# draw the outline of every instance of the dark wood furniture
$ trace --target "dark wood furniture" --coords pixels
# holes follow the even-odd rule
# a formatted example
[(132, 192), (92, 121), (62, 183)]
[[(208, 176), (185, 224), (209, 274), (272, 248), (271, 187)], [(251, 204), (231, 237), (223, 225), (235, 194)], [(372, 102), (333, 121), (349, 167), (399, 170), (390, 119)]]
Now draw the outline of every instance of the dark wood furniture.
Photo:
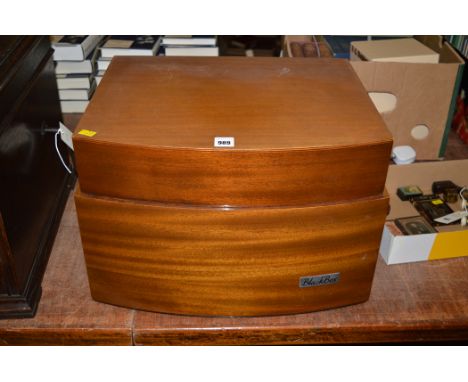
[[(74, 142), (80, 186), (75, 195), (91, 292), (95, 300), (122, 306), (166, 313), (237, 316), (254, 316), (299, 313), (363, 302), (369, 297), (383, 223), (388, 209), (388, 198), (383, 191), (392, 141), (390, 135), (348, 62), (339, 60), (312, 61), (283, 58), (223, 58), (115, 57), (74, 133)], [(214, 140), (219, 136), (235, 138), (235, 147), (215, 147)], [(94, 134), (80, 134), (83, 129)]]
[(18, 319), (0, 320), (0, 344), (23, 345), (63, 344), (71, 345), (197, 345), (304, 344), (395, 343), (452, 341), (457, 342), (468, 341), (468, 258), (464, 258), (387, 266), (382, 259), (378, 259), (370, 297), (367, 302), (347, 307), (305, 314), (264, 317), (208, 317), (184, 316), (136, 311), (94, 301), (90, 293), (73, 198), (70, 198), (63, 216), (43, 283), (43, 296), (36, 316), (31, 319)]
[[(59, 161), (54, 144), (54, 134), (61, 116), (52, 58), (52, 50), (46, 36), (5, 36), (0, 38), (0, 241), (0, 318), (13, 317), (30, 317), (35, 313), (41, 293), (41, 282), (63, 209), (73, 181), (73, 176), (68, 175)], [(62, 149), (62, 154), (65, 158), (68, 154)]]

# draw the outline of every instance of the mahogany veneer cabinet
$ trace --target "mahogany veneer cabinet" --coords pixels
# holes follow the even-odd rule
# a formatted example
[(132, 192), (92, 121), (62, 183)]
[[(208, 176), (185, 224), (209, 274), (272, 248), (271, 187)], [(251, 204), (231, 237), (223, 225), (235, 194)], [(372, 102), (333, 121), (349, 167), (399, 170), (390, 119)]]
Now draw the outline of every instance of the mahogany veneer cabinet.
[[(230, 315), (235, 316), (293, 314), (363, 302), (369, 297), (383, 224), (389, 206), (384, 186), (392, 143), (391, 137), (356, 75), (346, 61), (266, 58), (219, 58), (115, 57), (80, 122), (74, 140), (80, 187), (75, 197), (88, 275), (93, 298), (99, 301), (143, 310), (194, 315)], [(216, 141), (231, 141), (234, 147), (215, 147)]]

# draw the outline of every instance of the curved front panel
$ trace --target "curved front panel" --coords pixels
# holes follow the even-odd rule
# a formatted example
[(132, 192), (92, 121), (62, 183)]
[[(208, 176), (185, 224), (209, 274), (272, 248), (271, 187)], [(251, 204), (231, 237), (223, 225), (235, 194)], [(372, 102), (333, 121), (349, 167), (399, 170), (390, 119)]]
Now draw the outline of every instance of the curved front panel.
[(391, 141), (373, 145), (337, 148), (284, 150), (176, 149), (153, 148), (102, 142), (93, 138), (79, 138), (74, 141), (77, 165), (82, 192), (111, 197), (170, 203), (219, 206), (299, 206), (317, 203), (328, 203), (376, 196), (383, 193), (391, 147)]
[(335, 307), (365, 301), (369, 296), (383, 223), (388, 209), (388, 197), (371, 198), (347, 203), (294, 208), (251, 208), (229, 209), (167, 206), (160, 204), (94, 197), (77, 191), (75, 196), (79, 221), (91, 290), (94, 299), (111, 304), (152, 311), (194, 315), (224, 315), (241, 316), (291, 314)]

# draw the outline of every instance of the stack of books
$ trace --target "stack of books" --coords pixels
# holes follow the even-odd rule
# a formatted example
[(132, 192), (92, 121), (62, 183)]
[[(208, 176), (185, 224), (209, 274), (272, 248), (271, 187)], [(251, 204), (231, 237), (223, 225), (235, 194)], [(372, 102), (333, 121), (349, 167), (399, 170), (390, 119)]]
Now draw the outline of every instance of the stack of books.
[(99, 49), (97, 64), (97, 70), (95, 74), (96, 83), (99, 85), (105, 73), (111, 62), (113, 57), (118, 56), (153, 56), (157, 55), (160, 49), (161, 41), (161, 36), (157, 35), (135, 35), (131, 36), (109, 36)]
[(464, 35), (447, 35), (449, 36), (445, 36), (445, 39), (461, 53), (465, 58), (466, 59), (468, 59), (468, 36)]
[(217, 45), (217, 41), (216, 36), (210, 35), (199, 35), (179, 36), (167, 35), (162, 38), (162, 47), (161, 54), (168, 56), (219, 56), (219, 49)]
[(360, 35), (324, 35), (324, 39), (328, 45), (329, 49), (331, 53), (334, 58), (339, 58), (350, 59), (350, 47), (352, 42), (360, 41), (381, 40), (398, 38), (407, 36), (390, 35), (384, 36)]
[(104, 36), (90, 35), (70, 35), (68, 36), (52, 36), (51, 40), (54, 51), (55, 70), (61, 107), (63, 113), (80, 113), (84, 112), (95, 89), (96, 85), (93, 76), (94, 70), (96, 48), (102, 40)]

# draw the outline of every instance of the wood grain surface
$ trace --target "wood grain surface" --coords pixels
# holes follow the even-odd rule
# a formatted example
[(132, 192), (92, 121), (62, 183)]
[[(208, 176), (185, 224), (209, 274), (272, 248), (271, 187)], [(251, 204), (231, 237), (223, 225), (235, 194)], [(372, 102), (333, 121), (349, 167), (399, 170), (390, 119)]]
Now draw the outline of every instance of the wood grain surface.
[(305, 314), (265, 317), (191, 317), (176, 315), (159, 314), (139, 311), (136, 312), (133, 332), (135, 345), (219, 345), (340, 344), (395, 343), (453, 342), (466, 343), (468, 338), (468, 257), (448, 260), (402, 264), (389, 266), (379, 257), (377, 264), (371, 294), (367, 302), (346, 307)]
[(448, 341), (468, 341), (468, 257), (446, 260), (387, 266), (379, 256), (377, 263), (371, 294), (367, 302), (342, 308), (304, 314), (264, 317), (202, 317), (152, 313), (119, 308), (96, 302), (90, 296), (73, 199), (65, 210), (43, 283), (43, 294), (36, 318), (29, 319), (16, 319), (0, 320), (0, 344), (132, 344), (142, 345), (289, 344), (322, 344)]
[[(138, 200), (218, 206), (298, 206), (306, 204), (349, 200), (382, 194), (392, 143), (390, 135), (349, 63), (343, 60), (311, 60), (267, 58), (221, 58), (115, 57), (110, 67), (80, 122), (74, 137), (77, 166), (83, 193)], [(235, 137), (235, 148), (213, 148), (213, 141), (216, 136)], [(96, 132), (92, 137), (80, 135), (82, 128)]]
[[(92, 141), (127, 144), (149, 147), (212, 149), (214, 136), (234, 136), (236, 140), (235, 150), (256, 150), (343, 147), (372, 144), (391, 141), (391, 136), (363, 86), (347, 60), (331, 59), (310, 60), (293, 58), (195, 57), (114, 57), (76, 130), (87, 129), (97, 132)], [(86, 136), (75, 134), (74, 141), (90, 141)]]
[[(299, 313), (362, 302), (368, 298), (384, 220), (388, 210), (388, 198), (384, 196), (347, 203), (294, 208), (258, 208), (227, 209), (179, 207), (94, 197), (77, 191), (75, 195), (82, 239), (92, 294), (96, 300), (128, 307), (168, 313), (243, 316)], [(341, 273), (338, 284), (299, 288), (300, 277), (335, 273)]]
[(48, 266), (42, 284), (42, 296), (35, 319), (14, 319), (0, 320), (0, 345), (132, 345), (132, 337), (133, 311), (95, 302), (90, 295), (86, 271), (73, 198), (70, 198), (65, 209), (51, 254)]
[(345, 149), (277, 151), (261, 152), (252, 151), (236, 152), (225, 150), (214, 151), (206, 150), (175, 150), (134, 147), (128, 145), (86, 144), (77, 140), (75, 144), (78, 171), (82, 190), (92, 194), (129, 199), (156, 201), (162, 203), (177, 203), (222, 206), (297, 206), (314, 203), (324, 203), (362, 198), (382, 194), (390, 155), (391, 143), (367, 147), (349, 147)]

